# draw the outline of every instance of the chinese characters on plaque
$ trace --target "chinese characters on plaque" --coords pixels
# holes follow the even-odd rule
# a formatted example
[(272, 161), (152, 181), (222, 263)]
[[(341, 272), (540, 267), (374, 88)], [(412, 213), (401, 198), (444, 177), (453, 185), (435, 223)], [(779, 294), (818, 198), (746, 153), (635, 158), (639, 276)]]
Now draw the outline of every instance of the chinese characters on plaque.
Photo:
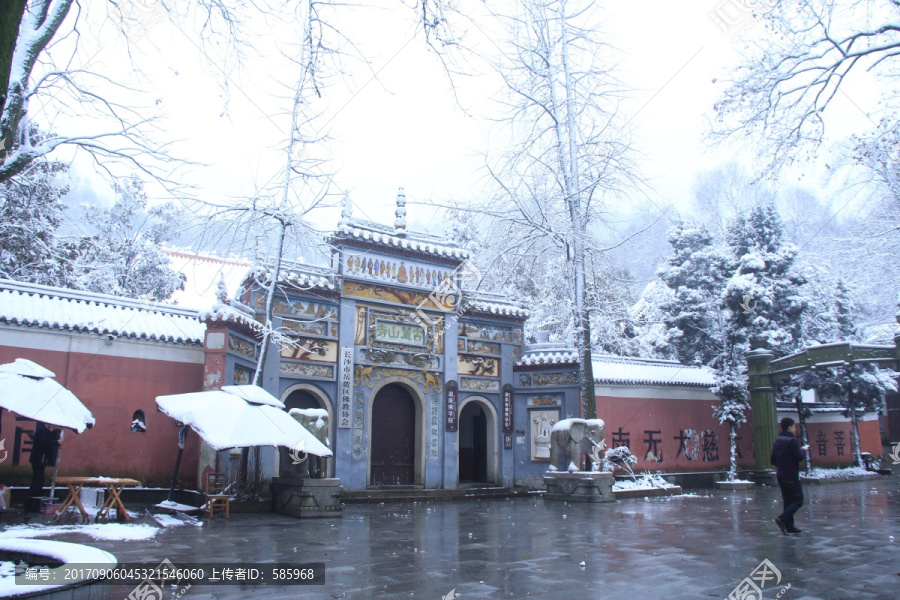
[(353, 347), (343, 347), (341, 351), (340, 373), (339, 396), (339, 412), (338, 427), (347, 429), (351, 428), (352, 381), (353, 373)]
[(446, 418), (445, 429), (449, 431), (454, 431), (458, 429), (458, 384), (453, 379), (446, 382), (445, 392), (446, 398)]
[(503, 385), (502, 400), (503, 422), (503, 433), (511, 433), (513, 430), (513, 387), (509, 384)]

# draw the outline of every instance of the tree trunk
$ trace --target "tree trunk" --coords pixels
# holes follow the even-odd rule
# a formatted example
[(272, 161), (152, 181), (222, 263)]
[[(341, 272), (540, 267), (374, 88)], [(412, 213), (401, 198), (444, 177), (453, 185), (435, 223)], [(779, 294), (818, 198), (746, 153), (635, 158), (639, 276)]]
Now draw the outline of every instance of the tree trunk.
[(277, 289), (282, 260), (282, 256), (287, 230), (287, 224), (279, 219), (280, 233), (275, 257), (275, 261), (267, 288), (265, 310), (265, 326), (261, 342), (259, 358), (252, 382), (254, 385), (261, 386), (263, 373), (272, 335), (273, 327), (272, 321), (274, 298)]
[[(799, 442), (801, 447), (802, 445), (809, 444), (806, 423), (805, 411), (802, 402), (802, 393), (798, 393), (795, 399), (795, 403), (798, 411), (798, 421), (800, 425), (800, 438)], [(808, 474), (811, 467), (811, 451), (807, 452), (806, 471)]]
[(12, 59), (18, 36), (20, 25), (26, 4), (26, 0), (1, 0), (0, 5), (0, 109), (4, 105), (7, 93)]
[(730, 464), (728, 476), (728, 481), (733, 481), (736, 479), (737, 469), (737, 455), (736, 432), (736, 425), (733, 421), (729, 421), (729, 438)]
[(859, 467), (863, 464), (861, 456), (860, 440), (858, 428), (858, 416), (855, 403), (851, 403), (850, 407), (852, 428), (852, 437), (855, 461), (855, 466)]
[(592, 364), (591, 331), (589, 317), (586, 310), (582, 312), (583, 323), (582, 328), (582, 337), (579, 352), (579, 356), (581, 363), (581, 389), (583, 414), (586, 419), (597, 419), (596, 400)]
[[(558, 148), (563, 175), (571, 232), (571, 237), (567, 256), (574, 278), (574, 301), (576, 332), (576, 344), (578, 348), (580, 361), (579, 378), (583, 416), (588, 419), (597, 418), (593, 375), (592, 371), (591, 330), (586, 295), (585, 253), (586, 219), (579, 180), (578, 141), (576, 137), (577, 125), (575, 121), (575, 90), (569, 62), (568, 18), (566, 12), (566, 0), (560, 0), (561, 49), (565, 98), (566, 128), (563, 127), (559, 112), (560, 106), (554, 94), (553, 101), (557, 119), (556, 131)], [(551, 90), (555, 89), (551, 81)]]

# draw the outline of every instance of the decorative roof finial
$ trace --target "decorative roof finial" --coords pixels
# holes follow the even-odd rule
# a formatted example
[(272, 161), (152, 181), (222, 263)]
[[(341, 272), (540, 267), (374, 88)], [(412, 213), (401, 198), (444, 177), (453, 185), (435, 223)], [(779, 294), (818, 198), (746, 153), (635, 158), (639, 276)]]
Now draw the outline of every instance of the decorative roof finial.
[(349, 197), (349, 190), (345, 190), (344, 195), (341, 201), (341, 219), (338, 224), (339, 228), (350, 223), (349, 222), (352, 218), (353, 207), (352, 202)]
[(406, 231), (406, 207), (405, 209), (406, 201), (404, 189), (401, 185), (399, 189), (397, 197), (397, 204), (395, 224), (395, 229), (399, 231)]
[(227, 304), (227, 286), (224, 279), (224, 274), (220, 272), (220, 278), (217, 285), (217, 289), (215, 294), (219, 304)]

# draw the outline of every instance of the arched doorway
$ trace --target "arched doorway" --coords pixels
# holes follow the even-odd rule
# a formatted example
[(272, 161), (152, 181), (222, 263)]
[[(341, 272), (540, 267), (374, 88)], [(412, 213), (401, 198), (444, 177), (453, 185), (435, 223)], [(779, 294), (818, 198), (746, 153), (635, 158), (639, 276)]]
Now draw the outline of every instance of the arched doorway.
[[(278, 450), (279, 454), (279, 466), (278, 470), (281, 477), (305, 477), (309, 476), (322, 477), (334, 476), (334, 461), (330, 459), (321, 459), (311, 455), (301, 464), (296, 465), (290, 455), (290, 450), (281, 446)], [(320, 396), (320, 392), (310, 386), (304, 386), (299, 385), (290, 387), (282, 395), (286, 413), (293, 409), (323, 409), (330, 413), (330, 407), (326, 398)], [(329, 424), (328, 440), (334, 439), (331, 433), (331, 424)]]
[(284, 400), (285, 410), (288, 411), (295, 408), (300, 409), (306, 409), (325, 408), (317, 398), (313, 394), (306, 390), (300, 389), (292, 391)]
[(378, 486), (413, 485), (415, 481), (416, 427), (416, 410), (415, 401), (403, 385), (392, 383), (380, 389), (373, 400), (372, 409), (370, 463), (370, 485)]
[(497, 417), (493, 406), (484, 399), (467, 398), (461, 405), (459, 414), (458, 443), (458, 481), (460, 485), (494, 483), (498, 482), (497, 451)]
[(487, 415), (478, 403), (469, 402), (459, 415), (459, 445), (458, 449), (459, 471), (459, 484), (487, 482)]

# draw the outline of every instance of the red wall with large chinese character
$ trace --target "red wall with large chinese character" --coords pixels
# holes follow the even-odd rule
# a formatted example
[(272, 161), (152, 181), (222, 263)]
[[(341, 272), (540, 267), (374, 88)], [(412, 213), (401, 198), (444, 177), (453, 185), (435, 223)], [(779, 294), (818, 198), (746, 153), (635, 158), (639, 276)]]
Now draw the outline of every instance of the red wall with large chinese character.
[[(852, 425), (849, 420), (841, 420), (837, 422), (811, 423), (806, 424), (812, 466), (827, 466), (848, 465), (854, 462), (854, 457), (852, 437)], [(877, 419), (858, 422), (861, 451), (870, 453), (877, 456), (883, 453), (879, 428)], [(835, 419), (844, 419), (839, 415), (835, 414)]]
[[(155, 397), (161, 395), (200, 391), (204, 365), (163, 360), (16, 348), (0, 345), (0, 365), (18, 358), (30, 359), (56, 373), (56, 380), (74, 393), (93, 414), (97, 424), (80, 435), (68, 430), (65, 434), (60, 463), (60, 475), (80, 475), (136, 478), (148, 487), (169, 485), (177, 452), (178, 428), (173, 420), (157, 410)], [(22, 466), (30, 475), (29, 456), (34, 423), (3, 410), (0, 422), (0, 436), (9, 455), (0, 463), (0, 482), (4, 472), (24, 470), (9, 467)], [(189, 435), (179, 473), (181, 481), (195, 488), (199, 449), (199, 436)], [(147, 429), (144, 433), (131, 432), (132, 417), (137, 410), (143, 410)]]
[[(629, 448), (638, 460), (635, 471), (687, 472), (725, 470), (729, 465), (729, 429), (727, 425), (720, 425), (712, 414), (713, 399), (707, 400), (659, 398), (629, 398), (597, 396), (597, 415), (606, 422), (606, 442), (609, 449), (630, 440)], [(752, 430), (748, 422), (737, 429), (738, 464), (740, 468), (754, 466), (753, 455)]]

